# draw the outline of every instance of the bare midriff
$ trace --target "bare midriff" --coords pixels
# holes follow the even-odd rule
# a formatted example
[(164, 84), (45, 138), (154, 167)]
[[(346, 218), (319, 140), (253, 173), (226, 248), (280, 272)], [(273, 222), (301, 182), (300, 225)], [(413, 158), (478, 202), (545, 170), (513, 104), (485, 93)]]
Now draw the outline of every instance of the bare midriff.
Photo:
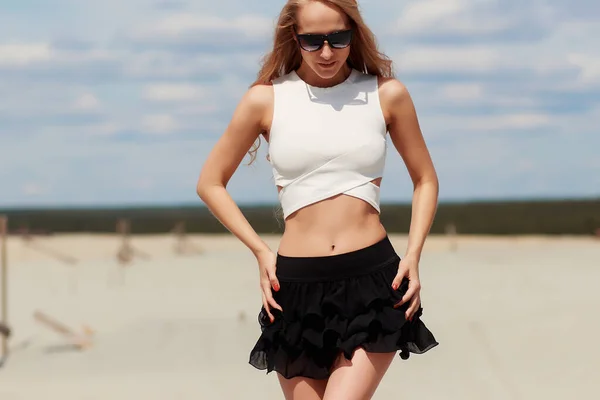
[[(347, 195), (341, 194), (307, 206), (291, 214), (285, 221), (285, 228), (277, 252), (282, 255), (296, 257), (306, 257), (325, 256), (345, 253), (366, 247), (377, 242), (386, 236), (386, 231), (380, 221), (379, 214), (371, 205), (360, 199)], [(379, 186), (379, 178), (375, 183)]]

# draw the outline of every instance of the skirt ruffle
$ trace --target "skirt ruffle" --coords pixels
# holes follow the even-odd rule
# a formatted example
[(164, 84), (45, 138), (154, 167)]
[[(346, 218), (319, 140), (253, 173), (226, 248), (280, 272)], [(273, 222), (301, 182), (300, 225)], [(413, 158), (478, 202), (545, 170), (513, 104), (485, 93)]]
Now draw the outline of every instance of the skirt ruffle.
[(261, 370), (276, 371), (286, 378), (300, 376), (316, 379), (327, 379), (333, 364), (340, 353), (350, 361), (355, 349), (362, 347), (368, 352), (382, 353), (400, 351), (401, 359), (408, 359), (410, 353), (421, 354), (438, 345), (434, 336), (421, 320), (423, 308), (419, 308), (410, 322), (404, 317), (409, 303), (396, 308), (392, 307), (402, 298), (408, 288), (408, 279), (404, 280), (397, 290), (392, 289), (391, 284), (397, 272), (398, 260), (394, 260), (376, 271), (361, 276), (321, 282), (290, 282), (280, 281), (281, 290), (272, 293), (284, 312), (272, 308), (275, 319), (272, 323), (263, 307), (258, 314), (261, 334), (250, 354), (250, 364)]

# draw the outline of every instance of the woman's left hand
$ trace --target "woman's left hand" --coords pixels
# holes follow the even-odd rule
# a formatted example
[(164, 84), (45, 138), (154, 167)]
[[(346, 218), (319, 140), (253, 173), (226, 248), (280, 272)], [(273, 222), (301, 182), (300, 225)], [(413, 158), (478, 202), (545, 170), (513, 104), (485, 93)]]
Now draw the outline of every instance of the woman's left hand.
[(407, 291), (402, 298), (394, 307), (397, 308), (410, 301), (409, 306), (405, 314), (407, 320), (411, 321), (415, 313), (419, 308), (421, 304), (420, 295), (421, 284), (419, 278), (418, 261), (415, 257), (408, 255), (401, 259), (398, 269), (398, 272), (392, 283), (392, 289), (397, 290), (404, 278), (408, 278), (409, 282), (409, 286)]

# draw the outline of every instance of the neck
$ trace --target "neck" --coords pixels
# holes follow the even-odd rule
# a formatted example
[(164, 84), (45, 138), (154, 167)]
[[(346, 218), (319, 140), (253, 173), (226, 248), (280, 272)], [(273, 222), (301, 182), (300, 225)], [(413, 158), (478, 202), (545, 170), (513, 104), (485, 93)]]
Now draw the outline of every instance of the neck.
[(351, 68), (346, 64), (342, 67), (334, 77), (326, 79), (322, 78), (315, 73), (306, 63), (302, 63), (300, 67), (296, 70), (297, 75), (305, 82), (309, 85), (317, 87), (321, 87), (325, 88), (337, 85), (343, 82), (347, 79), (351, 72)]

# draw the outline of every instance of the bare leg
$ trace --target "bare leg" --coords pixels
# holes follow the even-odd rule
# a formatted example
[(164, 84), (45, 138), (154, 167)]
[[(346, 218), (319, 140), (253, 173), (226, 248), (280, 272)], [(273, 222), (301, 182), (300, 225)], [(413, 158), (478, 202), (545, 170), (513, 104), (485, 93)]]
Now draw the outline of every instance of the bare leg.
[(318, 380), (300, 377), (288, 379), (279, 374), (277, 374), (282, 389), (286, 400), (322, 400), (324, 395), (326, 384), (327, 386), (327, 380)]
[(328, 381), (325, 393), (324, 400), (367, 400), (371, 399), (383, 377), (390, 365), (396, 353), (368, 353), (362, 348), (358, 348), (354, 353), (352, 360), (348, 360), (342, 355), (339, 356), (333, 368), (333, 371)]

